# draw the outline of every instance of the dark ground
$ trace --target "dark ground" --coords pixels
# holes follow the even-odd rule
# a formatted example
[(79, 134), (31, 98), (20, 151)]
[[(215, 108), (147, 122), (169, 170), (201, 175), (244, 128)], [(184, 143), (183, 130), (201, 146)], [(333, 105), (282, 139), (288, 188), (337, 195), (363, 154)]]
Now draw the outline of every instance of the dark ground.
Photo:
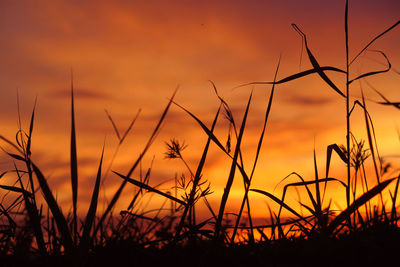
[(258, 243), (254, 245), (236, 245), (232, 247), (219, 246), (210, 242), (205, 242), (179, 247), (173, 247), (161, 249), (142, 248), (127, 241), (110, 244), (106, 247), (97, 249), (93, 255), (87, 256), (85, 260), (73, 260), (65, 256), (50, 256), (29, 259), (28, 255), (1, 256), (0, 266), (8, 267), (15, 266), (54, 266), (58, 267), (69, 266), (187, 266), (193, 267), (198, 266), (354, 266), (399, 266), (400, 246), (400, 228), (374, 226), (373, 228), (341, 236), (335, 239), (317, 237), (307, 240), (298, 238), (293, 240), (286, 240)]

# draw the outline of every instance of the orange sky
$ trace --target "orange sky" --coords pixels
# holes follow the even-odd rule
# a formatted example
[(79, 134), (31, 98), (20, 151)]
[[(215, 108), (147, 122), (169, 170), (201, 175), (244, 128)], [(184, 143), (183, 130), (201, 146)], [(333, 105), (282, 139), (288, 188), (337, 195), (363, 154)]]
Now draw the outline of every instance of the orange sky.
[[(290, 26), (294, 22), (307, 34), (310, 48), (321, 64), (345, 69), (345, 54), (343, 25), (344, 1), (256, 1), (102, 1), (48, 1), (1, 1), (0, 6), (0, 106), (1, 134), (12, 139), (17, 129), (16, 89), (19, 89), (22, 117), (26, 128), (35, 97), (38, 98), (36, 122), (33, 139), (33, 157), (47, 176), (65, 210), (70, 210), (69, 153), (70, 105), (69, 100), (70, 69), (74, 72), (79, 169), (79, 196), (84, 212), (90, 196), (103, 141), (106, 136), (106, 168), (118, 141), (104, 111), (108, 109), (122, 133), (140, 107), (142, 111), (131, 133), (120, 150), (112, 169), (124, 174), (140, 152), (174, 90), (180, 84), (176, 100), (210, 125), (219, 104), (208, 81), (213, 79), (221, 94), (231, 105), (237, 122), (240, 122), (251, 87), (231, 89), (243, 83), (272, 80), (278, 59), (282, 53), (280, 78), (311, 67), (305, 55), (300, 66), (301, 38)], [(293, 170), (309, 179), (313, 178), (313, 149), (315, 144), (321, 173), (324, 169), (326, 148), (331, 143), (345, 144), (345, 102), (315, 75), (277, 87), (263, 148), (252, 186), (272, 192), (276, 184)], [(161, 133), (143, 161), (143, 168), (147, 169), (155, 155), (150, 185), (166, 182), (159, 189), (170, 189), (174, 175), (185, 170), (179, 161), (164, 159), (165, 142), (174, 136), (188, 145), (183, 155), (194, 171), (207, 137), (195, 123), (175, 105), (171, 109)], [(396, 0), (374, 1), (350, 0), (350, 52), (353, 56), (370, 40), (399, 19), (400, 5)], [(400, 147), (396, 131), (399, 112), (393, 108), (380, 106), (370, 102), (368, 106), (374, 120), (381, 155), (396, 164), (396, 159), (388, 156), (397, 155)], [(246, 170), (250, 172), (271, 86), (256, 86), (243, 143)], [(216, 210), (229, 172), (229, 160), (214, 146), (210, 152), (204, 175), (210, 181), (214, 192), (209, 198)], [(366, 79), (394, 102), (400, 100), (400, 75), (393, 70), (385, 74)], [(375, 43), (372, 49), (383, 50), (390, 59), (394, 69), (400, 71), (400, 30), (397, 28)], [(367, 53), (351, 69), (351, 76), (382, 68), (375, 60), (383, 61), (381, 57)], [(227, 210), (235, 212), (243, 193), (241, 179), (236, 179)], [(358, 138), (365, 138), (362, 113), (358, 111), (353, 118), (353, 129)], [(262, 196), (250, 195), (256, 216), (263, 216), (266, 205)], [(118, 178), (110, 174), (103, 188), (107, 194), (112, 193), (120, 182)], [(344, 180), (344, 165), (334, 158), (332, 175)], [(228, 130), (226, 121), (221, 120), (217, 128), (217, 136), (225, 142)], [(123, 209), (135, 188), (129, 185), (117, 209)], [(378, 100), (378, 96), (364, 82), (362, 86), (368, 98)], [(0, 157), (0, 167), (7, 170), (11, 163), (3, 153)], [(330, 75), (344, 92), (344, 76)], [(355, 97), (360, 97), (360, 84), (354, 83), (350, 94)], [(343, 203), (341, 197), (336, 197), (335, 202)], [(282, 185), (274, 191), (280, 195)], [(150, 205), (159, 204), (155, 197)]]

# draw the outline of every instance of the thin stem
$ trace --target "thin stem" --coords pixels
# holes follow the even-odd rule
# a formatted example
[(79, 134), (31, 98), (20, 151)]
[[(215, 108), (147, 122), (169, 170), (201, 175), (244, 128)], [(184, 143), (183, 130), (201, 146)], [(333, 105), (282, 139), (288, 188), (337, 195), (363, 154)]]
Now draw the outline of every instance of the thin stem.
[(348, 0), (346, 0), (345, 13), (345, 35), (346, 57), (346, 136), (347, 158), (347, 184), (348, 186), (346, 190), (346, 197), (347, 207), (349, 207), (350, 203), (350, 195), (351, 177), (350, 154), (350, 123), (349, 96), (350, 98), (349, 89), (349, 51), (348, 28)]

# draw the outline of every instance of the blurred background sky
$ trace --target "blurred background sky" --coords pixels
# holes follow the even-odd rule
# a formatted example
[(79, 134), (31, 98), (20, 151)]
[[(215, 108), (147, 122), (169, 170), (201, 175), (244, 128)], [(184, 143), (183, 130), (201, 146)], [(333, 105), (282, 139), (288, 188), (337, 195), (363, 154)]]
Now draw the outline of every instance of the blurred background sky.
[[(282, 56), (278, 79), (311, 68), (300, 37), (290, 25), (295, 22), (307, 35), (310, 48), (321, 65), (345, 69), (344, 12), (345, 1), (312, 0), (186, 1), (89, 1), (59, 0), (20, 1), (2, 0), (0, 4), (0, 133), (13, 140), (18, 127), (17, 89), (19, 93), (23, 126), (26, 130), (36, 96), (37, 110), (33, 139), (33, 158), (42, 169), (66, 211), (70, 210), (71, 202), (69, 171), (70, 90), (72, 68), (74, 78), (79, 170), (79, 200), (84, 213), (91, 194), (104, 138), (106, 146), (105, 169), (107, 169), (118, 141), (103, 109), (108, 110), (122, 133), (140, 108), (141, 112), (130, 134), (120, 149), (111, 169), (125, 174), (144, 146), (174, 90), (179, 85), (175, 101), (187, 108), (207, 124), (211, 124), (219, 103), (208, 80), (212, 80), (225, 100), (231, 105), (237, 124), (241, 121), (252, 86), (232, 89), (241, 84), (257, 81), (272, 81), (280, 54)], [(345, 144), (345, 101), (315, 74), (305, 78), (277, 86), (261, 154), (252, 187), (280, 194), (282, 186), (275, 187), (289, 172), (296, 171), (306, 179), (313, 179), (313, 150), (315, 146), (321, 174), (325, 171), (326, 146), (333, 143)], [(175, 138), (188, 144), (182, 155), (195, 171), (207, 138), (195, 122), (177, 107), (172, 106), (161, 132), (142, 163), (144, 172), (149, 167), (154, 156), (150, 185), (159, 185), (161, 190), (170, 190), (175, 176), (185, 171), (185, 166), (177, 160), (165, 159), (166, 141)], [(349, 6), (350, 54), (351, 58), (374, 37), (399, 20), (400, 2), (396, 0), (351, 0)], [(400, 145), (397, 133), (399, 110), (368, 101), (367, 105), (374, 121), (380, 154), (396, 168)], [(375, 43), (371, 48), (384, 51), (393, 65), (393, 71), (366, 80), (391, 100), (400, 101), (400, 87), (400, 29), (396, 28)], [(271, 86), (254, 86), (254, 94), (242, 147), (246, 170), (250, 172), (262, 126)], [(213, 145), (205, 168), (204, 179), (208, 179), (214, 192), (208, 199), (217, 208), (229, 171), (230, 161)], [(385, 61), (379, 54), (369, 52), (362, 55), (351, 68), (351, 78), (365, 72), (383, 69)], [(379, 96), (364, 82), (355, 82), (351, 88), (352, 101), (360, 98), (361, 87), (369, 100), (380, 100)], [(352, 119), (352, 131), (359, 140), (365, 139), (364, 120), (362, 110), (356, 110)], [(237, 177), (229, 200), (228, 211), (236, 212), (238, 203), (243, 194), (241, 177)], [(103, 202), (115, 191), (121, 180), (109, 172), (103, 186)], [(266, 208), (265, 199), (261, 196), (250, 194), (255, 216), (264, 216)], [(332, 176), (345, 180), (345, 165), (333, 156)], [(228, 122), (222, 118), (217, 125), (216, 135), (225, 143), (228, 135)], [(117, 209), (125, 208), (135, 188), (128, 185)], [(338, 206), (344, 202), (344, 192), (333, 186), (331, 195)], [(345, 92), (345, 76), (329, 73), (329, 77)], [(11, 167), (9, 158), (2, 153), (0, 157), (0, 167), (2, 171)], [(298, 198), (294, 190), (289, 197), (290, 202)], [(155, 196), (150, 205), (159, 205), (160, 201)], [(140, 175), (136, 171), (132, 177), (136, 178)]]

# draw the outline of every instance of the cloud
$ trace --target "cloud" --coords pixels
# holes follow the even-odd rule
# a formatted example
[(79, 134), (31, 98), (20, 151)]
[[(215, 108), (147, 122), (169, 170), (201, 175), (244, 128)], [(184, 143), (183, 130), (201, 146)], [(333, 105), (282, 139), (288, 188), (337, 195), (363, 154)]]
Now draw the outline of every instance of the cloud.
[(293, 94), (289, 94), (284, 96), (284, 101), (285, 101), (290, 104), (296, 104), (302, 106), (322, 106), (327, 105), (335, 101), (331, 98), (320, 97), (304, 96)]
[[(103, 100), (107, 99), (108, 100), (112, 99), (112, 96), (106, 93), (98, 91), (94, 89), (87, 89), (77, 88), (79, 89), (74, 88), (74, 98), (77, 99), (84, 101), (97, 100)], [(70, 89), (66, 89), (62, 90), (57, 90), (50, 92), (47, 93), (48, 96), (53, 98), (60, 99), (71, 99), (71, 93)]]

